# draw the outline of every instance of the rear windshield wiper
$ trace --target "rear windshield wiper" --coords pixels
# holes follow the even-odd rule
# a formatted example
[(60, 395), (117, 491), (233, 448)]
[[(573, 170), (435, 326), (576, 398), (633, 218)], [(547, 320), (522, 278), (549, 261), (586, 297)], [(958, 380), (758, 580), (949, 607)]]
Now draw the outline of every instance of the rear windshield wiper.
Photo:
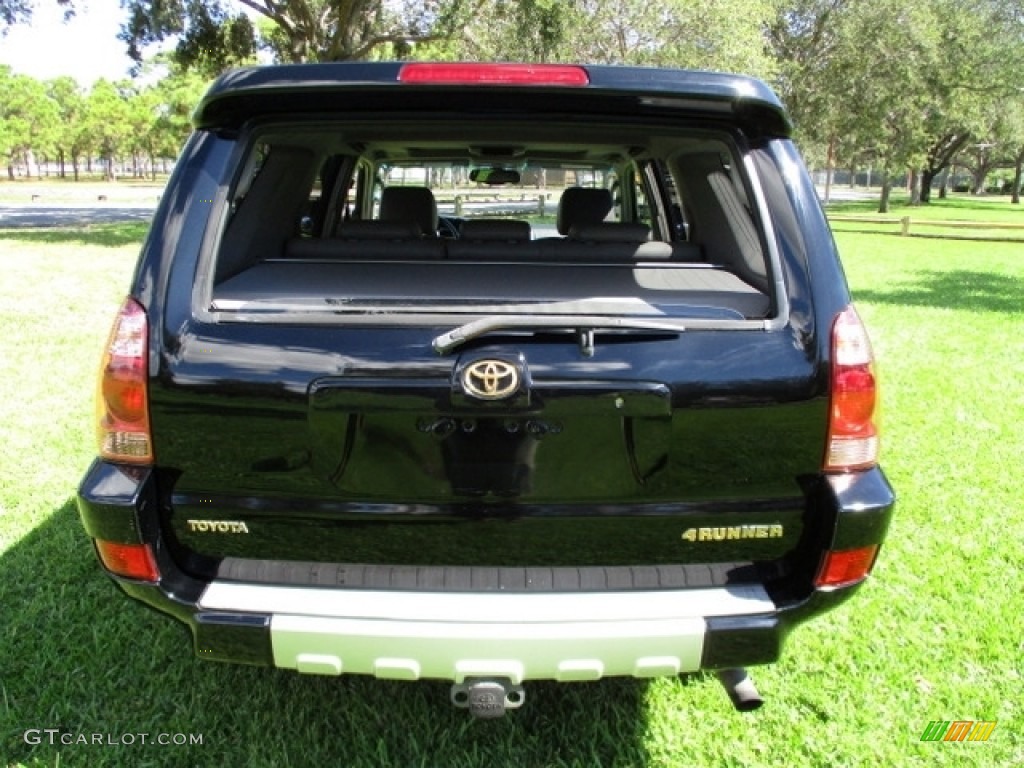
[(593, 335), (596, 330), (651, 330), (678, 334), (685, 331), (685, 327), (677, 321), (607, 316), (588, 316), (584, 315), (566, 316), (524, 314), (520, 315), (492, 315), (469, 322), (436, 337), (431, 344), (438, 354), (444, 354), (477, 337), (499, 330), (534, 330), (557, 329), (572, 330), (579, 334), (582, 352), (588, 356), (593, 353)]

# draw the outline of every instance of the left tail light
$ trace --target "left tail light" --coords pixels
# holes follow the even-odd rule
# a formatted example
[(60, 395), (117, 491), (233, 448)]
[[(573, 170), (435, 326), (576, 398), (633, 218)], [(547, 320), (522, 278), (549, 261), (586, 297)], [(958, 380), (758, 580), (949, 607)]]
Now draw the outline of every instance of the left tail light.
[(104, 566), (109, 572), (122, 577), (154, 583), (159, 580), (159, 572), (152, 549), (146, 544), (127, 544), (97, 539), (95, 543), (98, 556)]
[(102, 361), (97, 406), (99, 453), (104, 458), (118, 463), (149, 464), (153, 463), (153, 454), (148, 403), (148, 322), (145, 310), (135, 299), (128, 298), (122, 306), (115, 321)]

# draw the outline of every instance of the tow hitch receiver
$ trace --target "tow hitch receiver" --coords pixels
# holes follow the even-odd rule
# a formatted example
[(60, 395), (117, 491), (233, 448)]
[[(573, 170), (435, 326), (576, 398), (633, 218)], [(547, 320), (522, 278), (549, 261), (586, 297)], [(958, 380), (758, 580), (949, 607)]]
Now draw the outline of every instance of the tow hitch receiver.
[(478, 718), (490, 719), (502, 717), (508, 709), (517, 709), (525, 702), (525, 691), (521, 685), (513, 684), (508, 678), (468, 678), (462, 683), (457, 683), (452, 686), (450, 696), (453, 706), (468, 709), (471, 715)]

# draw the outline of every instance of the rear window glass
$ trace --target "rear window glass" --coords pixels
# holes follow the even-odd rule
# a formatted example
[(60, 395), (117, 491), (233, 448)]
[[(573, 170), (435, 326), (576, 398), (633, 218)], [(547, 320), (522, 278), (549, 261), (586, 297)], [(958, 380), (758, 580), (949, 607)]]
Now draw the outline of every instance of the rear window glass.
[(214, 256), (211, 302), (218, 312), (321, 313), (329, 309), (334, 319), (371, 314), (381, 320), (420, 314), (490, 315), (535, 312), (680, 319), (757, 320), (773, 316), (771, 261), (739, 146), (726, 134), (647, 131), (638, 125), (588, 125), (508, 126), (478, 121), (470, 127), (439, 122), (402, 125), (265, 126), (251, 136), (232, 187)]

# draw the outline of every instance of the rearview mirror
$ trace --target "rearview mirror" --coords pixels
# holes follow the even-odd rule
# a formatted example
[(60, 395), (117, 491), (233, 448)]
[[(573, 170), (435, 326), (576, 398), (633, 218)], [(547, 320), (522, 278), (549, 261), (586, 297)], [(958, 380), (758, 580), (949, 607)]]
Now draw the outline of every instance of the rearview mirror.
[(472, 182), (493, 185), (520, 184), (521, 176), (518, 171), (501, 168), (478, 168), (470, 171), (470, 179)]

